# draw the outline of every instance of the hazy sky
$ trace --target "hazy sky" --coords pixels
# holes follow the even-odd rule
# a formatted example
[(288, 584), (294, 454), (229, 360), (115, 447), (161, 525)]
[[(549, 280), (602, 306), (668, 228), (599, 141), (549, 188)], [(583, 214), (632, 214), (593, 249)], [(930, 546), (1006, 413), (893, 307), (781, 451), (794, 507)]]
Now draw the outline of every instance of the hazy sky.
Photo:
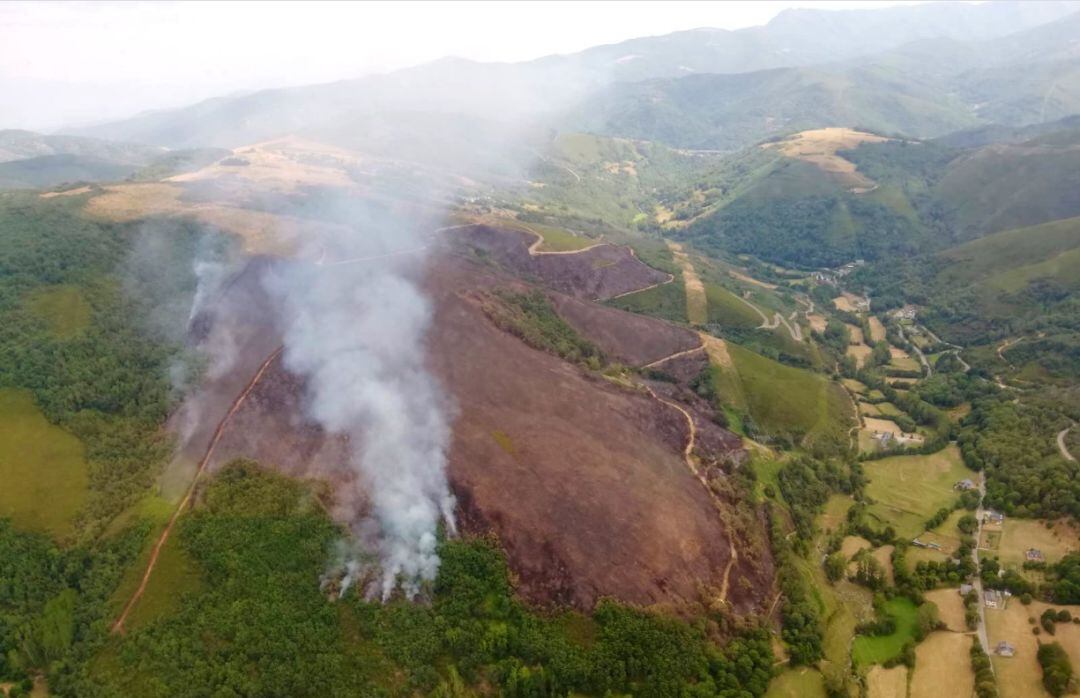
[(289, 2), (267, 3), (0, 2), (0, 128), (52, 129), (127, 116), (146, 109), (179, 106), (213, 96), (245, 90), (330, 81), (417, 64), (450, 55), (480, 60), (518, 61), (555, 53), (569, 53), (594, 45), (703, 26), (733, 29), (763, 24), (787, 7), (849, 8), (904, 4), (899, 2), (817, 2), (792, 0), (771, 2), (546, 2), (497, 3), (489, 2), (345, 3)]

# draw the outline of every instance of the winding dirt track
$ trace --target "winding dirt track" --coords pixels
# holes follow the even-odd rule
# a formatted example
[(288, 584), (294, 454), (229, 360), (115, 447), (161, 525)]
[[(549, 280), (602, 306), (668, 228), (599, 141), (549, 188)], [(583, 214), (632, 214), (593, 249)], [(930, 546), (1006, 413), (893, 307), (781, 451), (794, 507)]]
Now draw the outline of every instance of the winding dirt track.
[(225, 428), (271, 365), (282, 353), (283, 347), (278, 347), (270, 356), (266, 358), (244, 389), (237, 397), (226, 414), (219, 423), (200, 462), (184, 497), (176, 508), (155, 544), (139, 586), (125, 605), (123, 610), (110, 629), (114, 633), (123, 633), (126, 620), (138, 601), (144, 593), (164, 545), (168, 539), (178, 518), (191, 502), (197, 482), (206, 468), (223, 433)]
[(697, 433), (696, 426), (690, 413), (680, 405), (658, 395), (650, 387), (644, 386), (650, 396), (659, 402), (680, 412), (687, 421), (688, 429), (688, 437), (683, 452), (683, 459), (693, 477), (701, 483), (721, 518), (725, 521), (728, 534), (728, 540), (731, 556), (725, 568), (722, 580), (720, 595), (722, 601), (728, 604), (728, 595), (731, 573), (739, 558), (737, 545), (734, 536), (734, 527), (726, 516), (727, 509), (713, 491), (704, 475), (702, 474), (693, 458), (692, 453), (695, 446)]
[(1077, 460), (1068, 450), (1065, 442), (1065, 438), (1069, 430), (1074, 427), (1070, 426), (1062, 430), (1057, 434), (1056, 441), (1059, 450), (1062, 456), (1067, 460), (1074, 462)]

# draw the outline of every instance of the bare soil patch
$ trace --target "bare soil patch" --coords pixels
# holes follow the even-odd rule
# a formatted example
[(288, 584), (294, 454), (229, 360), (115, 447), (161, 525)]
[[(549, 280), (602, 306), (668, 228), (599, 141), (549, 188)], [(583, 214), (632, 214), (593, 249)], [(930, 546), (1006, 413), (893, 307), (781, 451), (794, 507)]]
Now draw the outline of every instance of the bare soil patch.
[(850, 559), (860, 550), (872, 548), (872, 544), (864, 538), (857, 536), (848, 536), (843, 539), (841, 547), (841, 552), (845, 558)]

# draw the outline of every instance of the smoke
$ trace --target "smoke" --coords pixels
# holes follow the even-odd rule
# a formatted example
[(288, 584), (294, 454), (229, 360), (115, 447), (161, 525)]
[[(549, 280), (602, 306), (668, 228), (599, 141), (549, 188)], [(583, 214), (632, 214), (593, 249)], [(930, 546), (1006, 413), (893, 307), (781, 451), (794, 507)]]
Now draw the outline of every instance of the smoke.
[[(344, 232), (333, 226), (303, 257), (320, 261), (294, 262), (267, 275), (263, 282), (280, 306), (286, 369), (307, 379), (306, 413), (329, 433), (346, 436), (349, 446), (349, 466), (359, 476), (350, 480), (364, 492), (341, 493), (348, 498), (367, 496), (371, 519), (353, 521), (355, 542), (377, 552), (381, 579), (365, 592), (387, 598), (399, 584), (407, 596), (414, 597), (424, 582), (434, 580), (438, 570), (437, 531), (441, 521), (454, 534), (453, 502), (445, 471), (450, 431), (447, 400), (425, 364), (425, 337), (432, 319), (432, 308), (414, 278), (422, 267), (419, 251), (423, 250), (417, 222), (363, 208), (356, 212), (354, 225)], [(371, 569), (371, 562), (358, 552), (344, 559), (344, 588)]]

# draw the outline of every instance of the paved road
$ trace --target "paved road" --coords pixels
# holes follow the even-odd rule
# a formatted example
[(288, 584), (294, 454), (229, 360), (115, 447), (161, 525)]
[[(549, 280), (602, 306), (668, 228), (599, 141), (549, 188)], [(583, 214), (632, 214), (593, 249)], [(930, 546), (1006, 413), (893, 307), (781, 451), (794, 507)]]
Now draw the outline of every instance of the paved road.
[[(979, 562), (978, 546), (981, 541), (982, 524), (984, 515), (983, 500), (985, 496), (985, 475), (981, 473), (979, 477), (979, 486), (980, 498), (976, 513), (978, 522), (976, 534), (976, 544), (972, 551), (972, 556), (976, 566), (976, 574), (973, 585), (978, 595), (979, 622), (977, 628), (977, 635), (984, 651), (990, 655), (990, 645), (986, 628), (985, 605), (983, 598), (983, 589), (978, 572)], [(993, 666), (991, 662), (991, 669), (993, 672)]]

